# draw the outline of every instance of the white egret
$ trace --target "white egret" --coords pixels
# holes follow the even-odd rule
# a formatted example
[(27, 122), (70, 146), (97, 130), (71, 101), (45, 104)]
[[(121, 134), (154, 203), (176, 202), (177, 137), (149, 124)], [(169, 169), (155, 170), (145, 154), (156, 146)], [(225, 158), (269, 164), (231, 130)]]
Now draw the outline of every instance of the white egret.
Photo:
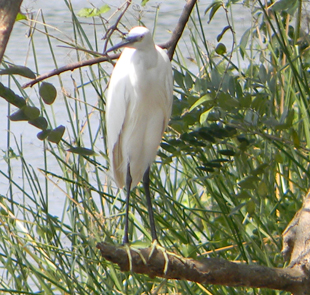
[(119, 188), (126, 187), (126, 208), (124, 238), (124, 244), (129, 244), (128, 231), (128, 220), (130, 191), (135, 187), (142, 178), (146, 197), (151, 231), (152, 240), (157, 242), (157, 238), (149, 186), (149, 177), (150, 165), (154, 161), (163, 133), (167, 126), (171, 113), (173, 97), (173, 84), (172, 69), (170, 61), (164, 50), (154, 44), (150, 31), (144, 27), (134, 27), (128, 34), (122, 42), (114, 46), (104, 53), (120, 48), (125, 47), (112, 73), (109, 85), (106, 103), (106, 121), (108, 148), (111, 174)]

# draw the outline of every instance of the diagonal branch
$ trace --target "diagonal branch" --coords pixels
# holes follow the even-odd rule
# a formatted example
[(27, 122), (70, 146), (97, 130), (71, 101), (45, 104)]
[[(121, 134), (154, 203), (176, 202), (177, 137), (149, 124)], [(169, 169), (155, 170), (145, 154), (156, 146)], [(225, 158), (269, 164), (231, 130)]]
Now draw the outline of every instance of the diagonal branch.
[[(39, 82), (51, 77), (62, 73), (68, 71), (72, 71), (79, 68), (86, 66), (90, 66), (96, 64), (100, 62), (104, 62), (116, 59), (121, 55), (119, 54), (112, 54), (107, 57), (104, 56), (92, 59), (86, 61), (82, 61), (70, 64), (57, 69), (55, 69), (50, 72), (41, 75), (27, 83), (23, 85), (23, 88), (31, 87)], [(159, 46), (168, 50), (168, 55), (171, 61), (172, 60), (175, 49), (178, 42), (184, 30), (193, 8), (197, 1), (198, 0), (188, 0), (182, 12), (178, 22), (175, 28), (169, 41)]]
[[(167, 252), (169, 260), (167, 274), (163, 273), (165, 262), (165, 258), (162, 252), (155, 249), (150, 259), (149, 256), (152, 248), (145, 248), (137, 250), (131, 250), (132, 266), (132, 271), (136, 273), (145, 274), (151, 277), (164, 277), (168, 279), (186, 280), (204, 284), (211, 284), (231, 286), (275, 289), (289, 291), (297, 294), (299, 290), (304, 290), (304, 295), (309, 288), (309, 279), (306, 273), (300, 269), (288, 268), (283, 269), (279, 268), (273, 268), (257, 265), (238, 264), (221, 259), (209, 258), (203, 258), (199, 260), (195, 260), (190, 258), (184, 258), (175, 254)], [(97, 248), (101, 250), (101, 255), (107, 260), (119, 265), (121, 271), (129, 271), (129, 265), (128, 254), (123, 246), (119, 247), (102, 242), (97, 244)], [(145, 265), (144, 261), (147, 261)]]
[(22, 2), (22, 0), (14, 0), (10, 1), (4, 0), (0, 0), (0, 60), (1, 62), (12, 30), (18, 13)]

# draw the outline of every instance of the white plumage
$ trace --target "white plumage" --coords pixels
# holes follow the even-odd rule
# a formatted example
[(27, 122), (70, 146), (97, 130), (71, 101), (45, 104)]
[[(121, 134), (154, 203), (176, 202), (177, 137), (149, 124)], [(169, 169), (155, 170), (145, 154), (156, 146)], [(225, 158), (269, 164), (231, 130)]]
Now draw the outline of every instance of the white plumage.
[(130, 172), (132, 179), (130, 190), (141, 180), (144, 173), (154, 160), (163, 134), (167, 126), (171, 113), (173, 97), (173, 81), (171, 64), (167, 55), (162, 49), (154, 44), (150, 31), (143, 27), (135, 27), (129, 33), (124, 42), (111, 48), (110, 51), (120, 47), (126, 47), (123, 51), (112, 73), (107, 95), (106, 108), (106, 121), (109, 157), (110, 161), (110, 169), (117, 185), (120, 189), (125, 185), (128, 165), (130, 165)]

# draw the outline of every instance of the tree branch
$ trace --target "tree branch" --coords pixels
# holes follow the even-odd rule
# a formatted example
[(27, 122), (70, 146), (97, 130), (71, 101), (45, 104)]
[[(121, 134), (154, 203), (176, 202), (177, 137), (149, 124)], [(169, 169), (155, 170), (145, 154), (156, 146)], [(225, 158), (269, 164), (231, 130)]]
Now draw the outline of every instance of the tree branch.
[[(132, 259), (132, 271), (136, 273), (145, 274), (151, 277), (163, 277), (168, 279), (185, 280), (191, 281), (203, 284), (212, 284), (230, 286), (277, 289), (293, 292), (300, 290), (309, 290), (309, 278), (301, 269), (287, 268), (283, 269), (279, 268), (270, 268), (265, 266), (240, 264), (226, 261), (222, 259), (210, 258), (203, 258), (199, 260), (195, 260), (190, 258), (183, 258), (167, 251), (169, 261), (167, 273), (163, 273), (165, 263), (165, 259), (162, 251), (155, 249), (150, 259), (148, 258), (152, 248), (146, 248), (137, 250), (130, 250)], [(126, 250), (123, 246), (119, 247), (102, 242), (97, 244), (97, 248), (101, 250), (101, 255), (107, 260), (119, 265), (121, 271), (129, 271), (129, 265), (128, 254)], [(141, 257), (146, 261), (146, 265)]]
[[(119, 58), (120, 54), (109, 54), (109, 57), (105, 57), (105, 56), (84, 61), (73, 63), (54, 70), (50, 72), (41, 75), (27, 83), (23, 85), (23, 88), (31, 87), (39, 82), (51, 77), (62, 73), (68, 71), (72, 71), (76, 69), (81, 67), (93, 65), (98, 63), (113, 60)], [(192, 10), (197, 1), (198, 0), (188, 0), (185, 6), (177, 24), (175, 28), (169, 41), (159, 46), (168, 50), (168, 55), (171, 61), (172, 60), (175, 49), (178, 42), (183, 32)]]
[(198, 0), (188, 0), (184, 8), (177, 24), (175, 28), (169, 41), (161, 45), (160, 46), (160, 47), (168, 49), (167, 53), (171, 61), (173, 58), (174, 53), (178, 42), (181, 37), (187, 23), (191, 14), (192, 10), (195, 5), (197, 1)]
[(22, 2), (22, 0), (13, 0), (9, 1), (5, 0), (0, 0), (0, 61), (2, 61), (3, 56), (14, 24)]

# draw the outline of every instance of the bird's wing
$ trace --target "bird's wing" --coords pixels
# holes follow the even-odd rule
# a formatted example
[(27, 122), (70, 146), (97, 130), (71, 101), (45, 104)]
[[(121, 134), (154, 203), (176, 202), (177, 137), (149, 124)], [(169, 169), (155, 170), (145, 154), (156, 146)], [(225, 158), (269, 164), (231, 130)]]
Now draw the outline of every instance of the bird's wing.
[(162, 64), (161, 68), (163, 72), (160, 76), (164, 77), (164, 81), (162, 81), (162, 85), (165, 85), (162, 89), (163, 92), (161, 97), (163, 101), (162, 105), (164, 106), (163, 113), (164, 111), (164, 121), (163, 128), (162, 132), (164, 132), (168, 124), (171, 114), (172, 110), (173, 98), (173, 80), (172, 69), (170, 61), (167, 54), (166, 53), (163, 49), (157, 46), (156, 45), (157, 52), (161, 55), (162, 59)]
[(129, 79), (124, 68), (127, 54), (130, 54), (131, 49), (126, 48), (123, 52), (114, 69), (110, 81), (106, 104), (106, 123), (108, 143), (108, 149), (110, 161), (110, 168), (115, 181), (119, 187), (123, 187), (125, 181), (124, 176), (127, 173), (123, 171), (127, 167), (122, 167), (124, 161), (121, 149), (121, 134), (123, 127), (129, 102), (130, 89)]

